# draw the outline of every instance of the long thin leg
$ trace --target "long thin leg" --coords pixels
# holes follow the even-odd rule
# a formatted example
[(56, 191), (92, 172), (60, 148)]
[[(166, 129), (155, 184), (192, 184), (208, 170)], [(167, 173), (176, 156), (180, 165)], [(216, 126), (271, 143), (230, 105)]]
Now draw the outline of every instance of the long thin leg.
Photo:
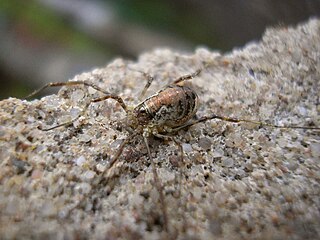
[(320, 130), (320, 127), (297, 126), (291, 125), (276, 125), (263, 122), (259, 121), (244, 119), (231, 118), (229, 117), (220, 116), (213, 114), (210, 116), (205, 116), (195, 121), (189, 123), (185, 125), (175, 128), (172, 129), (172, 131), (178, 131), (185, 128), (189, 127), (198, 123), (203, 122), (214, 119), (219, 119), (225, 121), (236, 123), (246, 122), (266, 127), (280, 128), (285, 129), (305, 129), (316, 130)]
[(94, 103), (106, 100), (107, 99), (113, 99), (117, 101), (121, 106), (124, 110), (126, 112), (128, 112), (128, 109), (126, 105), (121, 97), (117, 95), (109, 93), (108, 95), (102, 96), (102, 97), (91, 100), (91, 103)]
[(168, 221), (167, 208), (166, 203), (164, 198), (163, 189), (158, 176), (155, 164), (152, 157), (151, 158), (151, 154), (148, 142), (147, 135), (146, 137), (145, 134), (143, 136), (145, 144), (147, 148), (149, 159), (151, 162), (153, 174), (154, 181), (158, 192), (159, 192), (159, 196), (162, 208), (162, 212), (164, 220), (164, 229), (167, 233), (168, 231)]
[(174, 85), (178, 84), (187, 80), (190, 80), (196, 77), (206, 68), (213, 63), (209, 62), (207, 63), (205, 63), (203, 67), (200, 68), (193, 72), (193, 73), (181, 76), (175, 80), (174, 79), (173, 83), (169, 84), (170, 85)]
[[(173, 136), (161, 134), (154, 132), (153, 135), (159, 138), (167, 139), (165, 138), (167, 138), (172, 140), (177, 146), (180, 152), (179, 172), (180, 176), (179, 175), (180, 180), (179, 187), (179, 197), (180, 201), (179, 205), (181, 206), (182, 210), (182, 215), (185, 211), (186, 213), (186, 205), (182, 198), (182, 184), (184, 164), (184, 155), (183, 148), (180, 142)], [(184, 216), (182, 220), (183, 222), (183, 232), (186, 232), (187, 230), (188, 222), (187, 224), (187, 220)]]
[[(174, 85), (184, 81), (193, 79), (194, 78), (200, 74), (205, 68), (210, 64), (212, 63), (206, 63), (204, 66), (204, 67), (198, 69), (194, 72), (193, 73), (182, 76), (177, 79), (172, 83), (168, 84), (169, 85)], [(130, 69), (141, 73), (147, 78), (147, 82), (142, 91), (140, 94), (138, 99), (141, 101), (145, 95), (146, 91), (147, 91), (151, 84), (154, 80), (154, 77), (147, 73), (139, 70), (133, 69), (130, 68)]]
[(101, 101), (108, 99), (113, 99), (117, 101), (126, 112), (128, 112), (128, 109), (122, 98), (116, 95), (112, 94), (107, 94), (109, 95), (103, 96), (103, 97), (91, 100), (81, 111), (77, 116), (69, 121), (62, 123), (52, 127), (46, 128), (40, 128), (41, 130), (46, 131), (52, 130), (60, 127), (69, 125), (71, 124), (81, 117), (87, 110), (89, 106), (93, 103)]
[(141, 101), (142, 101), (147, 91), (154, 79), (154, 77), (153, 77), (149, 74), (144, 72), (140, 72), (147, 78), (147, 82), (142, 91), (140, 94), (138, 99)]
[(121, 155), (123, 151), (125, 146), (140, 132), (136, 131), (135, 131), (126, 138), (125, 139), (120, 145), (114, 157), (109, 163), (108, 167), (101, 173), (100, 178), (98, 181), (100, 183), (105, 177), (105, 172), (109, 171), (118, 161), (118, 160)]
[(169, 84), (170, 85), (175, 85), (181, 82), (188, 80), (190, 80), (196, 77), (202, 72), (203, 68), (200, 68), (198, 69), (194, 72), (193, 73), (181, 76), (175, 80), (174, 81), (173, 83)]
[(91, 87), (98, 91), (103, 93), (105, 96), (93, 100), (90, 102), (97, 102), (105, 100), (110, 98), (116, 100), (127, 113), (127, 107), (123, 100), (120, 96), (113, 94), (112, 94), (108, 92), (96, 85), (95, 84), (84, 81), (71, 81), (69, 82), (52, 82), (47, 84), (40, 88), (41, 89), (36, 90), (27, 96), (26, 98), (29, 98), (50, 87), (57, 87), (68, 86), (83, 85), (89, 87)]
[(26, 98), (30, 97), (51, 86), (64, 86), (83, 85), (92, 87), (95, 89), (106, 94), (105, 96), (91, 100), (82, 110), (76, 117), (71, 120), (57, 125), (52, 127), (46, 128), (40, 128), (41, 130), (46, 131), (53, 130), (53, 129), (68, 125), (74, 122), (82, 116), (86, 111), (90, 105), (90, 104), (108, 99), (113, 99), (117, 101), (126, 112), (128, 112), (128, 110), (127, 105), (126, 105), (121, 97), (117, 95), (109, 93), (105, 91), (99, 87), (93, 84), (84, 82), (82, 81), (77, 81), (73, 82), (68, 82), (62, 83), (64, 82), (51, 83), (46, 85), (40, 89), (39, 89), (35, 91)]
[[(109, 171), (117, 162), (123, 151), (125, 146), (138, 134), (138, 132), (134, 132), (126, 138), (120, 145), (116, 154), (112, 160), (110, 162), (108, 166), (95, 180), (94, 184), (99, 184), (105, 179), (110, 180), (110, 176), (111, 178), (112, 176)], [(79, 202), (70, 210), (72, 210), (77, 206), (83, 202), (86, 198), (86, 196), (83, 197), (83, 198), (79, 200)], [(105, 173), (108, 172), (107, 176), (105, 176)], [(88, 197), (88, 194), (87, 195)]]
[[(138, 72), (142, 74), (147, 78), (147, 82), (144, 87), (140, 94), (139, 95), (138, 99), (141, 101), (142, 101), (147, 91), (154, 80), (154, 77), (148, 73), (140, 70), (128, 67), (130, 70)], [(161, 63), (162, 64), (158, 64), (155, 66), (163, 64)]]
[(60, 124), (47, 128), (45, 128), (39, 127), (40, 130), (45, 131), (49, 131), (63, 126), (67, 126), (71, 124), (81, 117), (87, 110), (91, 102), (87, 104), (76, 117), (70, 120), (71, 121), (64, 122)]
[(34, 91), (25, 98), (27, 99), (36, 95), (42, 91), (50, 87), (57, 87), (68, 86), (83, 85), (85, 86), (94, 88), (96, 90), (105, 94), (110, 94), (110, 93), (101, 88), (96, 85), (95, 84), (84, 81), (71, 81), (67, 82), (53, 82), (49, 83), (38, 89)]
[[(179, 172), (180, 176), (179, 175), (180, 180), (179, 185), (179, 205), (181, 206), (180, 211), (181, 209), (181, 215), (183, 216), (186, 211), (187, 211), (186, 204), (187, 201), (184, 201), (182, 198), (182, 181), (184, 173), (185, 162), (184, 161), (184, 155), (183, 148), (181, 144), (176, 138), (172, 137), (172, 139), (178, 147), (180, 152)], [(188, 225), (186, 217), (183, 217), (182, 221), (183, 221), (182, 231), (185, 232), (187, 231), (187, 227)]]
[(131, 134), (121, 143), (117, 152), (113, 159), (110, 162), (108, 168), (109, 169), (116, 163), (122, 153), (125, 146), (137, 135), (138, 135), (138, 133), (140, 132), (136, 131)]

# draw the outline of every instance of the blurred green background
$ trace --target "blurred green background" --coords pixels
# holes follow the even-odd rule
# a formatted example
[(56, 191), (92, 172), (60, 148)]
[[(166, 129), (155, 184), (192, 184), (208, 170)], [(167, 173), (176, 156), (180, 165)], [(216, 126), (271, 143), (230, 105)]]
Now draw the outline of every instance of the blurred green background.
[(79, 73), (103, 66), (116, 57), (135, 59), (140, 53), (151, 50), (157, 47), (168, 47), (181, 51), (191, 51), (198, 46), (206, 46), (211, 49), (216, 49), (224, 52), (243, 45), (250, 41), (258, 40), (267, 26), (291, 25), (320, 15), (320, 0), (249, 0), (245, 1), (233, 0), (161, 0), (139, 0), (120, 0), (116, 1), (98, 0), (0, 0), (0, 99), (6, 98), (10, 96), (23, 97), (36, 88), (48, 82), (57, 81), (66, 81)]

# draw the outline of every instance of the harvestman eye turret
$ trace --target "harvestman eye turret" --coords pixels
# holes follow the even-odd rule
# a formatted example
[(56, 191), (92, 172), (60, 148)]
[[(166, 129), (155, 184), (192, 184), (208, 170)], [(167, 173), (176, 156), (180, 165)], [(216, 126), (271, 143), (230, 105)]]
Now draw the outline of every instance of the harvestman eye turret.
[[(103, 96), (92, 100), (86, 105), (78, 116), (70, 121), (48, 128), (41, 130), (48, 131), (60, 127), (69, 125), (78, 119), (88, 108), (93, 103), (103, 101), (108, 99), (112, 99), (118, 102), (127, 115), (127, 125), (133, 130), (125, 140), (120, 145), (114, 157), (110, 162), (106, 170), (107, 171), (119, 160), (124, 148), (132, 139), (138, 135), (142, 135), (146, 146), (149, 158), (151, 162), (154, 180), (160, 199), (161, 204), (165, 230), (168, 231), (168, 225), (167, 209), (162, 188), (153, 159), (152, 159), (148, 141), (149, 136), (155, 136), (161, 138), (168, 138), (173, 140), (178, 146), (181, 151), (181, 145), (173, 137), (179, 130), (187, 128), (195, 124), (215, 119), (236, 123), (240, 123), (245, 122), (259, 125), (264, 127), (301, 129), (320, 130), (320, 127), (296, 126), (281, 126), (253, 120), (232, 118), (213, 114), (201, 117), (196, 120), (191, 120), (195, 115), (197, 111), (199, 103), (199, 98), (195, 91), (189, 87), (183, 85), (184, 81), (190, 80), (196, 77), (206, 68), (211, 65), (208, 62), (204, 67), (197, 70), (191, 74), (185, 75), (178, 78), (153, 95), (141, 101), (138, 105), (133, 108), (129, 108), (120, 96), (108, 92), (94, 84), (83, 81), (61, 82), (50, 83), (35, 91), (27, 97), (30, 97), (49, 87), (71, 86), (82, 85), (92, 88), (104, 94)], [(143, 99), (144, 95), (154, 79), (149, 74), (142, 72), (148, 80), (140, 95), (139, 99)], [(104, 172), (100, 176), (102, 181), (104, 177)]]

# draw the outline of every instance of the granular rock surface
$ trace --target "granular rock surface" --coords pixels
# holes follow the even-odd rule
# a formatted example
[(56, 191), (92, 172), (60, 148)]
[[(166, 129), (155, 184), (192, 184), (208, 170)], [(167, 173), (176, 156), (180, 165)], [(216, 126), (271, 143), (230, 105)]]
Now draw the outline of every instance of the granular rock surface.
[[(138, 135), (126, 146), (117, 164), (105, 173), (108, 163), (114, 156), (123, 140), (129, 135), (125, 120), (126, 114), (115, 100), (107, 100), (91, 104), (86, 111), (82, 110), (90, 100), (104, 95), (90, 87), (75, 86), (61, 88), (57, 94), (30, 101), (12, 98), (0, 101), (0, 239), (216, 239), (320, 239), (320, 134), (318, 130), (282, 129), (214, 120), (192, 126), (188, 129), (179, 131), (175, 138), (182, 144), (183, 156), (174, 141), (155, 138), (150, 138), (151, 153), (163, 187), (169, 222), (169, 232), (164, 232), (164, 221), (158, 192), (153, 181), (152, 168), (142, 137)], [(267, 30), (259, 43), (251, 43), (226, 55), (200, 48), (193, 53), (185, 54), (161, 48), (144, 54), (135, 62), (117, 59), (103, 68), (76, 76), (73, 80), (81, 80), (93, 83), (107, 91), (121, 96), (129, 106), (135, 106), (139, 102), (138, 97), (147, 80), (144, 71), (155, 78), (146, 94), (150, 96), (178, 77), (195, 71), (210, 62), (200, 75), (188, 83), (199, 95), (201, 102), (197, 118), (213, 113), (225, 116), (257, 120), (280, 125), (320, 126), (319, 84), (320, 76), (320, 20), (312, 20), (300, 26)], [(48, 131), (41, 130), (69, 121), (80, 114), (82, 116), (71, 124)]]

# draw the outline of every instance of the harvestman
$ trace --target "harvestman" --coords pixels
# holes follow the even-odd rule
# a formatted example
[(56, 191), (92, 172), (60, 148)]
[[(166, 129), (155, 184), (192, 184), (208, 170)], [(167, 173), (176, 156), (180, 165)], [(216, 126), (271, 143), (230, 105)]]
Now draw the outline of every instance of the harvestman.
[[(69, 125), (75, 121), (86, 112), (91, 103), (99, 102), (108, 99), (112, 99), (118, 102), (127, 115), (127, 121), (130, 134), (120, 145), (118, 150), (105, 171), (109, 170), (118, 160), (122, 153), (124, 148), (132, 139), (138, 135), (142, 135), (152, 167), (154, 181), (157, 189), (162, 207), (162, 212), (164, 220), (164, 225), (165, 231), (168, 231), (168, 225), (167, 209), (162, 187), (157, 172), (154, 161), (151, 156), (148, 140), (149, 136), (155, 136), (161, 138), (168, 138), (174, 141), (182, 152), (182, 146), (172, 135), (182, 129), (187, 128), (195, 124), (215, 119), (236, 123), (246, 122), (266, 127), (303, 129), (320, 130), (320, 127), (296, 126), (281, 126), (253, 120), (232, 118), (212, 114), (208, 116), (204, 116), (194, 121), (190, 121), (196, 114), (198, 107), (199, 99), (195, 91), (188, 87), (183, 85), (184, 81), (190, 80), (196, 77), (206, 68), (211, 64), (207, 63), (201, 68), (190, 74), (184, 75), (178, 78), (171, 83), (167, 85), (155, 94), (143, 100), (135, 107), (128, 107), (120, 96), (108, 92), (96, 85), (85, 81), (57, 82), (49, 83), (41, 88), (31, 93), (28, 97), (34, 96), (44, 89), (52, 87), (83, 85), (87, 87), (91, 87), (96, 90), (104, 94), (104, 96), (91, 100), (82, 110), (79, 115), (70, 121), (48, 128), (41, 130), (48, 131), (60, 127)], [(140, 72), (147, 77), (147, 82), (140, 95), (139, 100), (143, 99), (154, 78), (146, 72)], [(102, 181), (105, 173), (104, 171), (100, 176)]]

